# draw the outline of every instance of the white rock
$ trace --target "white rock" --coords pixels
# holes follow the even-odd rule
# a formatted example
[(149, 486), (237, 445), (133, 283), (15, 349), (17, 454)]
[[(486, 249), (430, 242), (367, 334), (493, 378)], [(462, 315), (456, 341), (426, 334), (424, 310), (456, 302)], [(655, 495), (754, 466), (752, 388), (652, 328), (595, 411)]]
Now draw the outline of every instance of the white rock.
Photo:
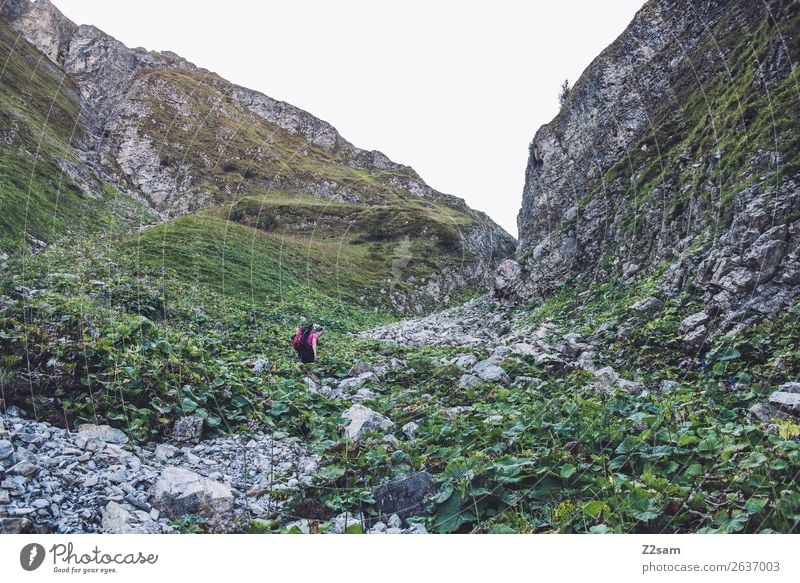
[(346, 436), (355, 441), (362, 439), (367, 432), (384, 432), (389, 430), (395, 425), (391, 420), (361, 404), (354, 404), (341, 415), (350, 421), (345, 430)]
[(173, 466), (167, 466), (162, 472), (152, 491), (155, 503), (163, 512), (173, 517), (178, 517), (188, 514), (196, 514), (209, 517), (227, 513), (232, 510), (234, 501), (232, 492), (226, 485), (209, 479), (189, 470)]
[(411, 421), (402, 426), (402, 431), (408, 439), (414, 439), (414, 436), (419, 426), (416, 422)]
[(794, 413), (800, 412), (800, 393), (794, 393), (775, 391), (769, 397), (769, 403), (777, 406), (780, 408), (788, 411)]
[(487, 359), (479, 362), (473, 367), (473, 372), (484, 381), (499, 382), (506, 384), (510, 383), (510, 379), (504, 370), (491, 359)]
[(478, 376), (470, 374), (465, 374), (460, 377), (458, 386), (463, 389), (468, 388), (472, 388), (477, 386), (481, 383), (481, 379)]

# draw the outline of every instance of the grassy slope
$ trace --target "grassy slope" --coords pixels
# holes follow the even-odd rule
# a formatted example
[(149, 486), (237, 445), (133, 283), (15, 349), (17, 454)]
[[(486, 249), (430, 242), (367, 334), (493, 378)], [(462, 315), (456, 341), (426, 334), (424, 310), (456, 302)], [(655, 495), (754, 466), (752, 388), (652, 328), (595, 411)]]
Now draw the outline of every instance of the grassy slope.
[[(162, 167), (168, 172), (179, 172), (179, 168), (190, 167), (195, 191), (204, 192), (213, 208), (209, 214), (281, 235), (281, 239), (296, 238), (310, 243), (311, 253), (320, 259), (317, 268), (345, 263), (360, 265), (370, 286), (388, 277), (395, 249), (407, 235), (410, 239), (412, 257), (405, 274), (422, 277), (448, 264), (474, 261), (472, 257), (462, 252), (461, 232), (474, 224), (473, 216), (447, 199), (421, 199), (391, 183), (415, 175), (409, 170), (368, 170), (351, 167), (344, 154), (311, 145), (302, 136), (285, 131), (236, 104), (229, 98), (230, 84), (214, 75), (199, 71), (154, 70), (140, 72), (139, 84), (152, 115), (134, 121), (159, 151)], [(322, 199), (309, 193), (321, 184), (336, 184), (335, 190), (347, 192), (348, 202)], [(166, 86), (173, 95), (169, 100), (158, 99)], [(348, 275), (340, 270), (340, 278)]]

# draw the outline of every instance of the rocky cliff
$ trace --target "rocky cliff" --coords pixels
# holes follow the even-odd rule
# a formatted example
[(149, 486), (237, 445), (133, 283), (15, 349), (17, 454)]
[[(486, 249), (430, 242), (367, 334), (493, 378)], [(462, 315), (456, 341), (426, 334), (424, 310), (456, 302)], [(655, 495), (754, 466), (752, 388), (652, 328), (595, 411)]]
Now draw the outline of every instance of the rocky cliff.
[(800, 116), (800, 94), (796, 64), (800, 57), (800, 4), (793, 2), (651, 0), (641, 9), (621, 36), (593, 61), (573, 87), (557, 117), (539, 129), (531, 143), (519, 224), (518, 256), (526, 283), (522, 295), (527, 299), (548, 297), (563, 284), (583, 286), (611, 282), (633, 287), (656, 278), (658, 302), (685, 293), (721, 317), (723, 328), (777, 314), (799, 296), (798, 244), (800, 240), (800, 184), (797, 121)]
[[(86, 176), (86, 180), (65, 180), (82, 192), (105, 182), (117, 191), (144, 202), (164, 220), (205, 210), (266, 231), (278, 229), (299, 238), (371, 241), (387, 248), (370, 250), (373, 259), (382, 261), (385, 281), (393, 280), (392, 256), (407, 236), (411, 238), (411, 265), (400, 288), (384, 286), (378, 291), (394, 309), (420, 311), (460, 288), (484, 285), (495, 262), (513, 250), (514, 239), (482, 213), (469, 208), (462, 199), (433, 190), (411, 168), (391, 161), (382, 152), (361, 150), (344, 139), (333, 126), (296, 107), (234, 84), (171, 53), (132, 49), (94, 27), (72, 23), (49, 1), (11, 0), (0, 6), (0, 16), (11, 29), (7, 50), (15, 57), (27, 51), (27, 63), (19, 65), (37, 73), (34, 51), (40, 51), (52, 72), (50, 95), (69, 100), (73, 115), (64, 123), (68, 128), (52, 157), (54, 168), (68, 163), (74, 175)], [(317, 228), (325, 208), (307, 204), (308, 197), (326, 200), (336, 209), (337, 226), (327, 232)], [(280, 212), (271, 213), (276, 195), (286, 212), (286, 199), (294, 199), (293, 214), (306, 213), (305, 220), (286, 225)], [(404, 220), (395, 230), (388, 230), (370, 214), (376, 207)], [(57, 233), (26, 219), (28, 235), (49, 243)], [(26, 125), (28, 112), (11, 109), (11, 115)], [(29, 149), (41, 149), (31, 123)], [(46, 110), (41, 112), (42, 124), (51, 122)]]

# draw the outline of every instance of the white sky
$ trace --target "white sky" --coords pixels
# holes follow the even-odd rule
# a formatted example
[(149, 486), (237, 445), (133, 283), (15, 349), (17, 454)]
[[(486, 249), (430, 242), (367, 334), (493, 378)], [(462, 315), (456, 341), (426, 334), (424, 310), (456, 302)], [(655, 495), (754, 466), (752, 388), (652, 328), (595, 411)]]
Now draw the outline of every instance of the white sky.
[(559, 86), (566, 77), (574, 82), (591, 60), (623, 31), (644, 0), (403, 0), (399, 3), (376, 0), (297, 0), (271, 1), (219, 0), (212, 2), (182, 0), (53, 0), (60, 10), (78, 24), (92, 24), (132, 47), (171, 51), (238, 84), (294, 104), (333, 124), (345, 138), (360, 148), (380, 150), (394, 160), (411, 166), (434, 188), (464, 198), (471, 207), (484, 211), (516, 237), (516, 215), (520, 206), (529, 143), (537, 128), (556, 115)]

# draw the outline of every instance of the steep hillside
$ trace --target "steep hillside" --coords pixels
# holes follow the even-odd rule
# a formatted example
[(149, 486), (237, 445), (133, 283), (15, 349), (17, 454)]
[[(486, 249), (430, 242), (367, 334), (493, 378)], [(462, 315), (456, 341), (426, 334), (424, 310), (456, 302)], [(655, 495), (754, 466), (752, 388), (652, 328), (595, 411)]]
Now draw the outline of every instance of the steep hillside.
[(522, 209), (518, 218), (520, 233), (518, 253), (526, 281), (521, 294), (526, 298), (547, 298), (569, 285), (584, 289), (607, 282), (628, 288), (652, 284), (652, 299), (638, 307), (652, 315), (675, 297), (684, 316), (705, 310), (694, 325), (686, 323), (687, 345), (701, 347), (710, 332), (745, 327), (781, 313), (800, 296), (800, 184), (797, 121), (800, 116), (800, 81), (796, 64), (800, 58), (800, 5), (782, 0), (764, 2), (653, 0), (641, 9), (625, 32), (588, 67), (571, 91), (558, 116), (537, 132), (531, 144)]
[(149, 214), (144, 207), (118, 192), (84, 164), (74, 146), (85, 142), (87, 138), (82, 120), (83, 112), (79, 91), (75, 84), (31, 45), (0, 20), (0, 59), (3, 64), (0, 74), (0, 218), (0, 253), (39, 247), (61, 236), (86, 232), (97, 233), (109, 230), (124, 230), (126, 225), (146, 221)]
[[(233, 221), (298, 244), (306, 243), (317, 264), (335, 266), (351, 257), (366, 257), (366, 267), (374, 276), (354, 280), (362, 297), (393, 311), (419, 313), (451, 302), (468, 289), (483, 287), (495, 262), (513, 251), (514, 240), (485, 215), (468, 208), (462, 199), (434, 191), (411, 168), (393, 162), (379, 152), (360, 150), (342, 138), (333, 126), (301, 110), (230, 82), (175, 55), (128, 48), (92, 26), (76, 26), (47, 1), (12, 0), (4, 3), (0, 14), (21, 37), (17, 47), (12, 41), (3, 48), (23, 74), (24, 54), (32, 71), (41, 62), (45, 87), (28, 87), (24, 78), (14, 85), (21, 91), (35, 92), (43, 102), (30, 104), (40, 118), (48, 117), (49, 96), (61, 95), (54, 113), (66, 134), (61, 136), (62, 158), (75, 159), (76, 173), (101, 177), (122, 192), (144, 201), (164, 219), (208, 209), (207, 217), (220, 221)], [(53, 207), (55, 203), (44, 197), (59, 222), (66, 222)], [(14, 89), (4, 83), (3, 90), (12, 101)], [(64, 231), (57, 229), (43, 239), (48, 242)], [(41, 59), (28, 43), (41, 50)]]

